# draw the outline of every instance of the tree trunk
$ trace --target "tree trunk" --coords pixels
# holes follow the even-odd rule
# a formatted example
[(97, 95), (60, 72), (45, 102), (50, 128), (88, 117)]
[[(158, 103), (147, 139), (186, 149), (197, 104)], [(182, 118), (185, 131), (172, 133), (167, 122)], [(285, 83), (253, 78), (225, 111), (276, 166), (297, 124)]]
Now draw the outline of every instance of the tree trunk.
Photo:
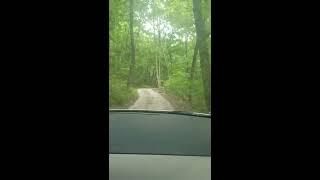
[(158, 50), (160, 51), (158, 59), (158, 88), (162, 87), (161, 86), (161, 35), (159, 27), (159, 19), (158, 21), (158, 37), (159, 45)]
[(198, 52), (199, 51), (198, 47), (198, 43), (197, 40), (195, 45), (193, 57), (190, 73), (190, 90), (191, 92), (189, 94), (189, 100), (192, 105), (192, 97), (191, 93), (193, 88), (193, 84), (194, 74), (196, 64)]
[(165, 38), (166, 36), (166, 34), (164, 34), (162, 49), (162, 53), (164, 57), (163, 70), (163, 79), (166, 80), (168, 79), (168, 74), (169, 76), (168, 71), (168, 63), (169, 63), (168, 61), (166, 49), (167, 43)]
[(190, 72), (189, 71), (188, 56), (188, 35), (186, 35), (185, 38), (185, 62), (187, 63), (186, 66), (187, 64), (186, 69), (186, 73)]
[(186, 35), (185, 46), (185, 57), (187, 61), (188, 47), (188, 35)]
[(128, 88), (132, 85), (133, 75), (135, 64), (135, 44), (134, 40), (133, 25), (133, 0), (130, 0), (129, 3), (129, 11), (130, 9), (129, 17), (130, 15), (129, 24), (130, 32), (131, 48), (131, 62), (130, 64), (128, 77), (127, 86)]
[(209, 111), (211, 111), (211, 67), (209, 61), (209, 51), (207, 39), (206, 34), (204, 21), (201, 12), (201, 7), (200, 0), (193, 0), (193, 10), (195, 22), (196, 31), (197, 39), (199, 47), (200, 63), (203, 82), (205, 100), (208, 112)]

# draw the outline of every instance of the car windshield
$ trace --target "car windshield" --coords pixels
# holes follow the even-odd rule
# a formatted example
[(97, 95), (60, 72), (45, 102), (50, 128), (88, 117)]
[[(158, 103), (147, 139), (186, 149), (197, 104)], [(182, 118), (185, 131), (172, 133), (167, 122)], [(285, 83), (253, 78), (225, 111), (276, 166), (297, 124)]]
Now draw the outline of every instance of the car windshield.
[(109, 109), (157, 110), (209, 113), (211, 108), (211, 13), (209, 0), (191, 0), (187, 1), (181, 0), (174, 1), (168, 0), (132, 0), (128, 1), (122, 0), (111, 0), (109, 14)]

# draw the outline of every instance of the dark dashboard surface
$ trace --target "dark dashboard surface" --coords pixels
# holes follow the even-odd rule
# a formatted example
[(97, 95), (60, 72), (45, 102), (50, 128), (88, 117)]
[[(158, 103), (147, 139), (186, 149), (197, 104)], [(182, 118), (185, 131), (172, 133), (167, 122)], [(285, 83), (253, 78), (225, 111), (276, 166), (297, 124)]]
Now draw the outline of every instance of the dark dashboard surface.
[(132, 111), (115, 111), (109, 110), (109, 154), (152, 154), (175, 155), (200, 156), (211, 156), (211, 116), (191, 115), (175, 113), (154, 112)]

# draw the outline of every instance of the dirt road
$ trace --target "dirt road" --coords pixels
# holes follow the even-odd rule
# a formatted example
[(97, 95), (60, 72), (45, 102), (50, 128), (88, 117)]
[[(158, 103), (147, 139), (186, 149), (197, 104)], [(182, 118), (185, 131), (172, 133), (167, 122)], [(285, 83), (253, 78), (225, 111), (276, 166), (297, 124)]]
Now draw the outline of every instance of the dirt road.
[(153, 110), (167, 110), (171, 111), (174, 110), (174, 109), (170, 103), (157, 92), (150, 88), (141, 88), (137, 90), (138, 92), (139, 97), (137, 100), (129, 109), (134, 109)]

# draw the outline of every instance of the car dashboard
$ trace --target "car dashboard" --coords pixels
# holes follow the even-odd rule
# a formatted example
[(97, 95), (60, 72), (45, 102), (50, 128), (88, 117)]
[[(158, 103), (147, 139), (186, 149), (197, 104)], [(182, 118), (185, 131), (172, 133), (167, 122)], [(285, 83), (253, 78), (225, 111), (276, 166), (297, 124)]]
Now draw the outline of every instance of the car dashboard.
[(136, 111), (110, 110), (109, 113), (110, 118), (109, 125), (109, 179), (114, 180), (194, 180), (207, 180), (211, 179), (211, 116), (202, 114), (187, 114), (175, 112), (144, 111), (134, 110)]

